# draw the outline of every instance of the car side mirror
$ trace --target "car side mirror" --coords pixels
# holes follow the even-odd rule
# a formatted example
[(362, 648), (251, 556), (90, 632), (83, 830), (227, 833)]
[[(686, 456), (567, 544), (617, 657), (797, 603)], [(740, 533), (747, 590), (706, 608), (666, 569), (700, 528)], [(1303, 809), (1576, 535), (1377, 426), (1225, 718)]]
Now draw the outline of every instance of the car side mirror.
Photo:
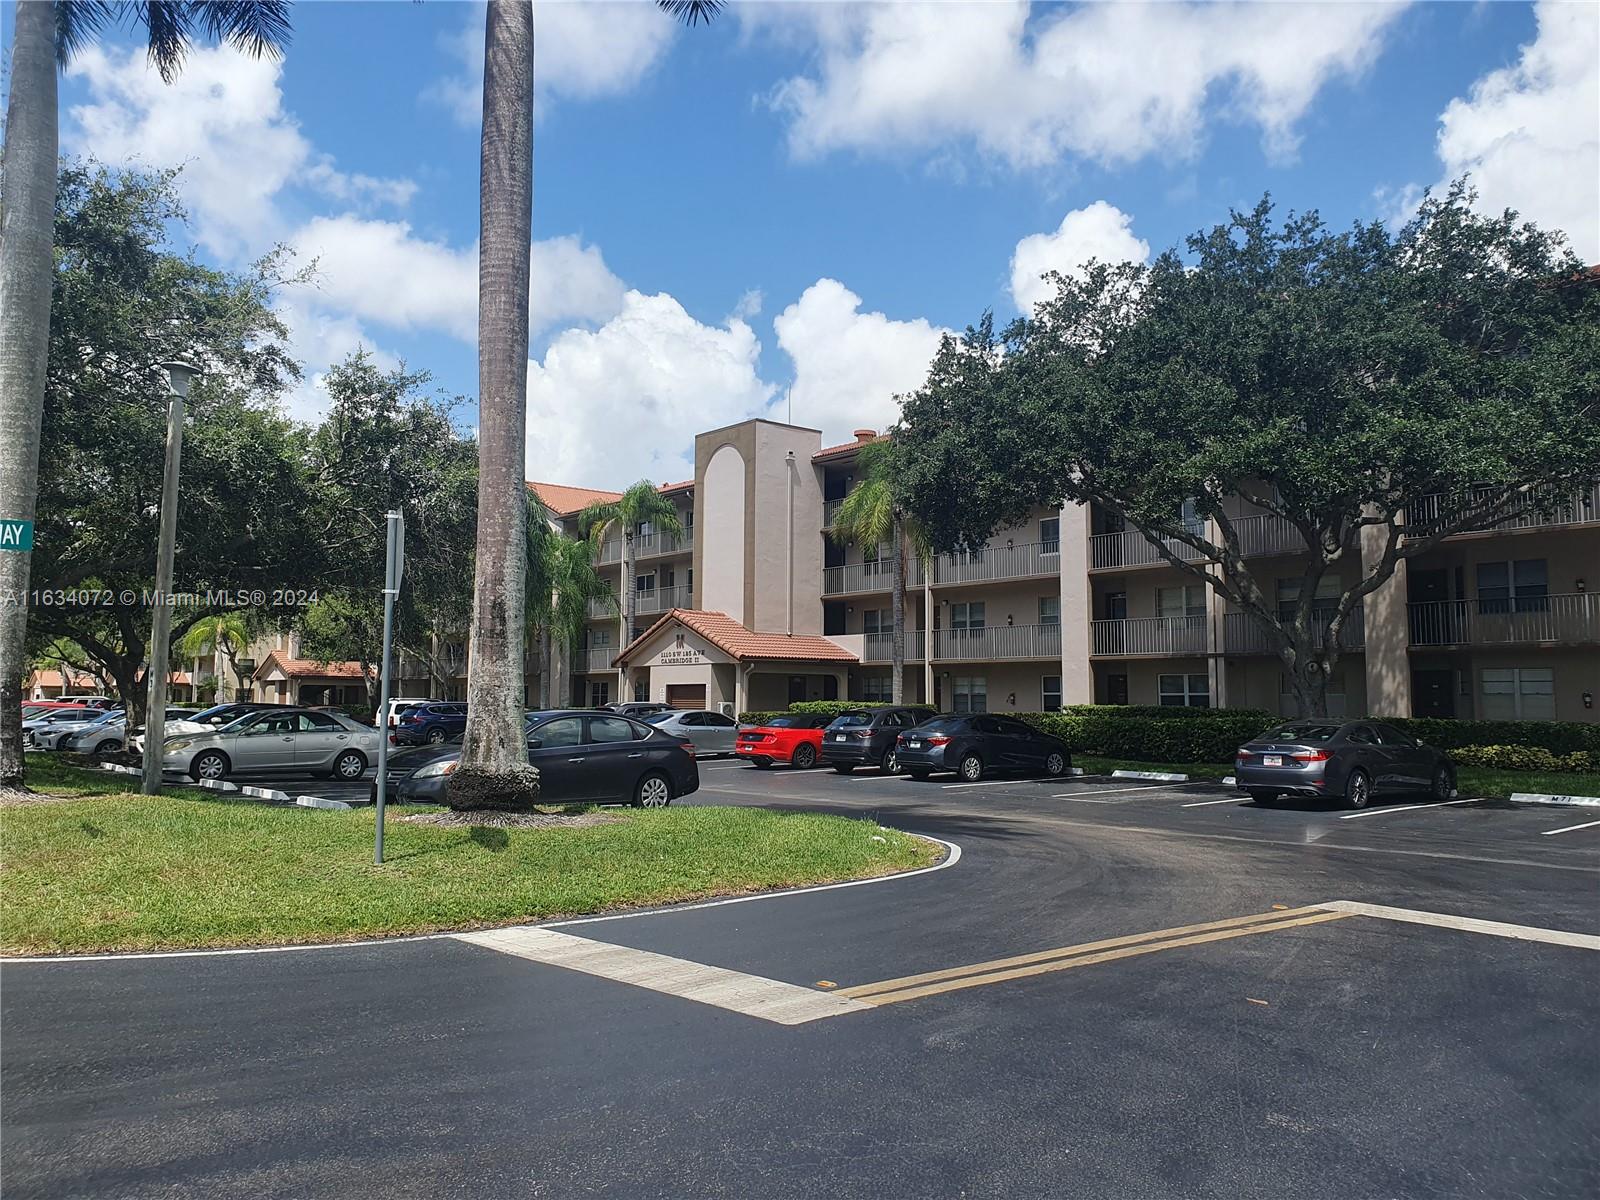
[(530, 750), (541, 748), (543, 744), (541, 738), (533, 737), (526, 740), (526, 748)]

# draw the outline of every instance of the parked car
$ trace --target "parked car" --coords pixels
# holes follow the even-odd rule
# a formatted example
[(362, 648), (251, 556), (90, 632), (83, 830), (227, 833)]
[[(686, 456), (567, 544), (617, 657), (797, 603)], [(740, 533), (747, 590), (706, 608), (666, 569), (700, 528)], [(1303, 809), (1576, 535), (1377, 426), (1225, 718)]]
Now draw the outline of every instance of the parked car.
[(288, 772), (349, 780), (358, 780), (377, 755), (380, 732), (342, 714), (321, 712), (310, 709), (281, 707), (245, 714), (225, 727), (211, 732), (170, 736), (164, 745), (163, 770), (188, 774), (194, 779), (222, 779), (239, 772)]
[[(127, 716), (118, 712), (113, 718), (84, 726), (63, 736), (58, 744), (58, 750), (102, 757), (119, 752), (131, 744), (128, 737)], [(167, 709), (168, 725), (194, 716), (200, 709)], [(142, 737), (137, 747), (142, 753)]]
[(412, 707), (441, 702), (429, 698), (421, 697), (391, 698), (387, 705), (388, 719), (384, 721), (381, 713), (375, 715), (375, 724), (381, 726), (394, 727), (400, 715), (406, 710)]
[(55, 721), (33, 731), (33, 744), (40, 749), (47, 750), (65, 749), (64, 740), (82, 731), (104, 726), (109, 723), (120, 723), (124, 715), (120, 710), (111, 709), (102, 711), (86, 711), (75, 719)]
[(655, 714), (675, 711), (672, 705), (660, 702), (635, 701), (618, 703), (601, 707), (603, 711), (614, 712), (637, 719), (642, 719)]
[(411, 706), (400, 711), (393, 729), (393, 744), (403, 745), (440, 744), (465, 731), (467, 716), (466, 703), (437, 702)]
[(993, 772), (1040, 773), (1050, 777), (1064, 775), (1071, 766), (1070, 753), (1064, 741), (1007, 715), (981, 713), (977, 714), (942, 714), (898, 735), (897, 752), (900, 768), (919, 780), (936, 771), (953, 771), (965, 782), (977, 782)]
[[(699, 778), (693, 743), (641, 722), (610, 712), (559, 710), (535, 714), (525, 727), (529, 760), (540, 772), (540, 801), (551, 803), (625, 803), (640, 807), (665, 807), (673, 799), (698, 790)], [(456, 769), (460, 755), (459, 737), (446, 744), (399, 751), (388, 759), (388, 795), (398, 803), (443, 803), (448, 777)]]
[(740, 727), (737, 731), (735, 752), (739, 757), (748, 758), (757, 768), (768, 768), (775, 762), (788, 763), (802, 770), (814, 766), (820, 758), (823, 732), (832, 717), (816, 714), (784, 714), (773, 717), (761, 725)]
[(645, 716), (643, 720), (670, 735), (691, 741), (700, 756), (731, 755), (735, 752), (738, 724), (731, 717), (709, 710), (670, 710)]
[(886, 775), (898, 772), (897, 739), (900, 733), (937, 715), (932, 708), (913, 706), (855, 710), (838, 715), (826, 727), (822, 738), (821, 759), (839, 773), (848, 774), (858, 766), (878, 766)]
[[(188, 715), (176, 718), (169, 715), (164, 724), (164, 740), (176, 736), (215, 732), (251, 713), (266, 711), (288, 711), (300, 707), (267, 702), (238, 701), (214, 705), (198, 711), (184, 710)], [(142, 726), (134, 728), (128, 742), (131, 749), (142, 753), (144, 741), (144, 730)]]
[(90, 708), (100, 710), (115, 707), (107, 697), (94, 696), (81, 698), (75, 697), (28, 701), (24, 703), (24, 709), (48, 710), (66, 708)]
[(1419, 742), (1393, 726), (1377, 721), (1346, 721), (1310, 719), (1284, 723), (1265, 732), (1235, 752), (1236, 785), (1258, 803), (1269, 803), (1281, 795), (1324, 797), (1341, 801), (1350, 808), (1365, 808), (1376, 795), (1429, 791), (1436, 800), (1449, 800), (1455, 790), (1455, 765), (1444, 751)]
[(21, 724), (24, 747), (31, 747), (35, 745), (37, 736), (57, 725), (92, 718), (99, 715), (99, 710), (78, 706), (63, 706), (48, 709), (31, 718), (24, 719)]

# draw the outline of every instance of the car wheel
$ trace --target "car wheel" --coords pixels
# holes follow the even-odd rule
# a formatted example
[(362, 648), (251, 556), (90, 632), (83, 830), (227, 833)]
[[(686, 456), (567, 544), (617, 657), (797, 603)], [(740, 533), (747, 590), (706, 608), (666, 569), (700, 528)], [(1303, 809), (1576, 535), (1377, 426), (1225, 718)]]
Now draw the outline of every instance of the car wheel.
[(1363, 809), (1369, 805), (1371, 798), (1371, 781), (1363, 770), (1358, 769), (1351, 772), (1347, 780), (1344, 797), (1346, 806), (1353, 809)]
[(1067, 764), (1065, 756), (1058, 752), (1054, 752), (1046, 757), (1044, 768), (1046, 775), (1053, 777), (1061, 776), (1067, 770)]
[(334, 774), (341, 780), (352, 780), (359, 779), (366, 769), (367, 763), (365, 757), (360, 751), (348, 750), (339, 755), (334, 764)]
[(446, 732), (441, 728), (437, 727), (430, 730), (426, 737), (427, 743), (431, 745), (439, 745), (444, 743), (447, 737)]
[(855, 768), (853, 764), (841, 763), (834, 763), (832, 765), (835, 772), (845, 775), (851, 774)]
[(103, 742), (96, 746), (93, 753), (95, 757), (102, 758), (108, 757), (121, 751), (122, 747), (121, 741), (109, 740)]
[(1455, 781), (1453, 775), (1448, 766), (1442, 765), (1437, 768), (1433, 778), (1432, 789), (1433, 798), (1438, 801), (1448, 801), (1453, 795), (1455, 788)]
[(815, 765), (817, 754), (816, 749), (807, 742), (796, 747), (792, 755), (791, 761), (793, 766), (798, 769), (809, 769)]
[(229, 769), (229, 763), (227, 757), (219, 751), (206, 751), (196, 757), (191, 764), (189, 773), (195, 780), (219, 780), (225, 777)]
[(672, 797), (672, 789), (669, 781), (664, 775), (657, 773), (650, 773), (641, 778), (637, 786), (633, 803), (635, 807), (648, 808), (664, 808), (670, 804)]
[(1263, 806), (1269, 805), (1277, 799), (1278, 795), (1276, 791), (1260, 789), (1249, 789), (1248, 794), (1253, 803)]
[(926, 768), (907, 768), (907, 772), (913, 780), (922, 781), (927, 779), (930, 773)]
[(772, 758), (764, 757), (753, 757), (751, 760), (753, 766), (759, 769), (768, 769), (772, 764)]
[(894, 775), (900, 773), (895, 749), (891, 747), (885, 751), (880, 760), (880, 770), (883, 775)]
[(958, 774), (964, 781), (973, 782), (980, 780), (984, 772), (984, 765), (980, 756), (974, 753), (970, 753), (962, 757), (958, 765)]

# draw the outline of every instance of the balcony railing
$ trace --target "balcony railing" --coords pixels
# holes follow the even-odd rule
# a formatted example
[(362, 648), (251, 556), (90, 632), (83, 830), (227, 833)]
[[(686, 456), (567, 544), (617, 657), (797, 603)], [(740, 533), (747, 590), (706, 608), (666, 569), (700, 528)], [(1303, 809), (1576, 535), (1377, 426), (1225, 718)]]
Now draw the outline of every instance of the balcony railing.
[[(1166, 563), (1157, 545), (1135, 530), (1090, 535), (1090, 568), (1096, 570)], [(1162, 543), (1181, 561), (1197, 561), (1205, 557), (1203, 553), (1183, 543), (1165, 538)], [(1198, 535), (1204, 533), (1204, 522), (1193, 522), (1186, 526)]]
[(844, 502), (843, 498), (838, 499), (825, 500), (823, 510), (823, 528), (832, 528), (840, 508)]
[(1060, 625), (1024, 625), (1020, 626), (998, 626), (975, 629), (959, 629), (937, 630), (934, 635), (934, 656), (936, 660), (953, 661), (980, 661), (1032, 659), (1059, 659), (1061, 654)]
[(1411, 646), (1490, 645), (1541, 643), (1571, 645), (1600, 643), (1600, 593), (1573, 593), (1489, 600), (1471, 599), (1415, 603), (1409, 605)]
[(636, 615), (662, 613), (674, 608), (685, 608), (690, 606), (690, 588), (679, 585), (638, 592), (636, 596)]
[(618, 619), (620, 615), (620, 599), (614, 592), (609, 599), (603, 598), (596, 598), (589, 601), (587, 610), (589, 618), (605, 618)]
[[(822, 573), (823, 595), (839, 595), (860, 592), (886, 592), (892, 590), (893, 568), (891, 559), (884, 559), (879, 561), (824, 568)], [(913, 557), (907, 561), (906, 587), (920, 587), (923, 583), (923, 571), (920, 561)]]
[(1303, 552), (1307, 551), (1307, 544), (1299, 529), (1290, 522), (1275, 514), (1253, 514), (1230, 519), (1238, 540), (1240, 553), (1246, 557)]
[(1091, 622), (1091, 653), (1095, 655), (1124, 657), (1133, 656), (1200, 655), (1207, 653), (1206, 616), (1190, 616), (1098, 620)]
[[(634, 562), (669, 554), (687, 552), (692, 549), (692, 530), (686, 529), (682, 535), (661, 531), (636, 534), (634, 538)], [(600, 565), (619, 563), (622, 558), (623, 540), (620, 536), (606, 539), (600, 547), (595, 560)]]
[[(1596, 523), (1600, 521), (1600, 480), (1583, 487), (1569, 490), (1536, 489), (1507, 517), (1492, 527), (1499, 531)], [(1418, 536), (1426, 536), (1464, 507), (1469, 506), (1489, 493), (1478, 491), (1459, 498), (1439, 493), (1425, 497), (1406, 514), (1407, 531)]]
[[(1224, 615), (1224, 650), (1229, 655), (1277, 654), (1277, 648), (1265, 629), (1246, 612), (1230, 612)], [(1364, 610), (1358, 605), (1348, 617), (1341, 631), (1340, 646), (1342, 650), (1358, 650), (1364, 648)], [(1327, 645), (1327, 629), (1325, 624), (1318, 632), (1317, 649)]]
[(584, 663), (587, 673), (601, 673), (613, 670), (612, 662), (618, 652), (617, 647), (608, 647), (589, 648), (584, 653)]
[(934, 565), (934, 584), (967, 583), (1057, 575), (1060, 569), (1060, 541), (1049, 541), (1003, 546), (988, 546), (975, 553), (937, 556)]
[[(862, 661), (875, 663), (892, 661), (892, 634), (887, 632), (865, 634), (863, 641)], [(920, 661), (924, 659), (926, 638), (924, 630), (906, 630), (904, 635), (905, 639), (905, 661)]]

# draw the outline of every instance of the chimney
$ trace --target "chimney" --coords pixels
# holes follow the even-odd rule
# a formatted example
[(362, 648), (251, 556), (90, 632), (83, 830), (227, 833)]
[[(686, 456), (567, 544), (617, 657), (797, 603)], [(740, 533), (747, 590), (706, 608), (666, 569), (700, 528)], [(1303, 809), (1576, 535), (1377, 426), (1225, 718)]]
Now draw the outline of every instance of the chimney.
[(873, 429), (868, 428), (866, 429), (857, 429), (853, 431), (853, 435), (858, 443), (863, 444), (868, 443), (876, 439), (878, 433)]

